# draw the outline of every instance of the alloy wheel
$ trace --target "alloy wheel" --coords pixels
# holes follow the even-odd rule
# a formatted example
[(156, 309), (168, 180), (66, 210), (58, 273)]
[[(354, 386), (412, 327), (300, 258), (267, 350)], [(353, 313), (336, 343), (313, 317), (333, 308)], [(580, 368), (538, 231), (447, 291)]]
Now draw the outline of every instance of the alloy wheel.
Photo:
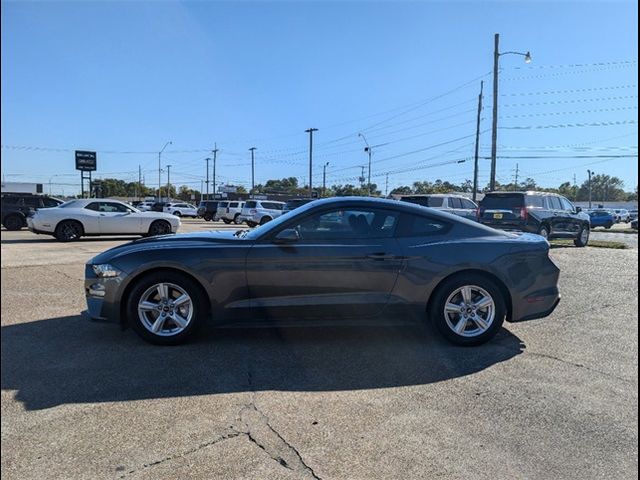
[(448, 327), (456, 334), (465, 337), (475, 337), (480, 335), (487, 331), (491, 326), (495, 318), (496, 308), (495, 302), (491, 294), (481, 287), (473, 285), (465, 285), (454, 290), (449, 296), (446, 301), (444, 309), (444, 316)]
[(159, 283), (151, 286), (142, 294), (138, 302), (138, 316), (143, 326), (152, 334), (165, 337), (177, 335), (187, 328), (193, 317), (193, 302), (189, 294), (181, 287), (172, 283)]

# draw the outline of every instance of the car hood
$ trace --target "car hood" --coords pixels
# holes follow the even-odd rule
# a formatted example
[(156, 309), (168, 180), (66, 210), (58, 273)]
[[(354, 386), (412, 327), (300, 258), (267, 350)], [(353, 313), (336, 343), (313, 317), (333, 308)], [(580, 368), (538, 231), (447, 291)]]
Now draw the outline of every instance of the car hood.
[(89, 260), (88, 264), (101, 264), (111, 262), (123, 255), (153, 249), (157, 249), (177, 247), (199, 247), (205, 245), (209, 246), (219, 244), (221, 245), (235, 243), (243, 240), (234, 235), (235, 231), (208, 231), (204, 232), (187, 233), (157, 236), (136, 240), (110, 249), (103, 252)]

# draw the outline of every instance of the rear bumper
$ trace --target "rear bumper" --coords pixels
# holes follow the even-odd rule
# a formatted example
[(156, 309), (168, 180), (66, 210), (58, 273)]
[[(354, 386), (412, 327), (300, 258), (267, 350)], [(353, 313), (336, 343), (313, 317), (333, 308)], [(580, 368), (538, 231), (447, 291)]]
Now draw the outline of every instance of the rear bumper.
[(561, 299), (557, 286), (532, 293), (514, 303), (511, 318), (506, 319), (510, 322), (514, 323), (543, 318), (551, 315), (558, 305)]
[(544, 318), (552, 314), (555, 309), (558, 305), (561, 299), (560, 294), (551, 306), (551, 307), (546, 310), (537, 313), (533, 313), (517, 320), (512, 319), (511, 322), (513, 323)]

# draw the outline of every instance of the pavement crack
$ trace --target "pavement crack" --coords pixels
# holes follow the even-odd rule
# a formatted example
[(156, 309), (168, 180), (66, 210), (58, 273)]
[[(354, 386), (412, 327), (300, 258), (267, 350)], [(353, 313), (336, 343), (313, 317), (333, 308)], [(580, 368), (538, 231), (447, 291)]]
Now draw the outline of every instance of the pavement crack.
[(311, 467), (306, 464), (298, 450), (292, 445), (278, 432), (269, 423), (268, 417), (253, 404), (249, 404), (242, 409), (240, 413), (240, 420), (244, 427), (244, 432), (250, 441), (256, 445), (282, 466), (290, 470), (298, 473), (305, 477), (314, 479), (321, 480)]
[(569, 365), (579, 368), (582, 368), (604, 376), (616, 379), (623, 382), (628, 383), (633, 383), (631, 380), (609, 373), (596, 369), (590, 367), (576, 362), (569, 361), (553, 355), (529, 351), (524, 352), (537, 357), (545, 358), (553, 360)]
[(210, 441), (202, 443), (188, 450), (183, 451), (143, 465), (139, 468), (130, 470), (126, 473), (120, 476), (121, 479), (147, 468), (153, 467), (163, 463), (195, 453), (200, 450), (204, 449), (232, 438), (234, 438), (244, 434), (244, 432), (240, 432), (234, 431), (234, 432), (222, 435)]

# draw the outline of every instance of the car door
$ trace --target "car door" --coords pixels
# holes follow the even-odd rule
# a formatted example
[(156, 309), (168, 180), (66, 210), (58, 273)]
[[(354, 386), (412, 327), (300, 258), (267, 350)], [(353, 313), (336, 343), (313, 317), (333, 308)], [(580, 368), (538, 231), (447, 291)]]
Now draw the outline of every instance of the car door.
[[(269, 233), (268, 238), (260, 239), (251, 249), (247, 258), (247, 281), (253, 308), (268, 317), (323, 318), (350, 318), (374, 315), (381, 312), (388, 300), (404, 262), (397, 240), (392, 236), (399, 219), (399, 213), (368, 207), (360, 207), (348, 210), (332, 208), (308, 215), (300, 220), (295, 218)], [(295, 229), (299, 234), (299, 238), (295, 243), (285, 244), (274, 243), (276, 235), (284, 229)]]
[(560, 196), (557, 198), (560, 200), (562, 208), (562, 213), (564, 220), (563, 225), (567, 234), (577, 235), (581, 227), (583, 222), (580, 218), (575, 208), (571, 202), (564, 197)]
[(123, 204), (115, 202), (104, 202), (99, 202), (99, 224), (100, 234), (137, 234), (141, 233), (142, 217)]
[(555, 195), (551, 195), (546, 198), (549, 209), (551, 213), (549, 220), (552, 235), (563, 235), (567, 234), (567, 217), (565, 213), (562, 209), (562, 205), (559, 198)]

